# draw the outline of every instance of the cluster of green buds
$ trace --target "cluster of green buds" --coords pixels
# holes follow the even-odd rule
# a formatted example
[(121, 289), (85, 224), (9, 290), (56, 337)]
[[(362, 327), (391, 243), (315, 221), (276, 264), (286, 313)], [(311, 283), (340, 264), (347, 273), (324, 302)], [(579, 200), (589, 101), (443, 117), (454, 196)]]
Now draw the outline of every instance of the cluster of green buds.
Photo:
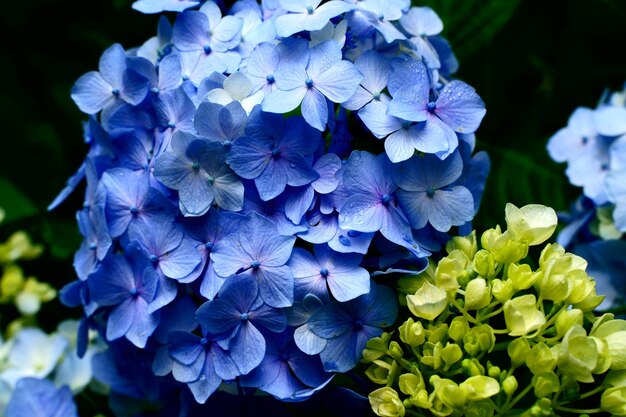
[(39, 281), (34, 277), (25, 275), (23, 269), (18, 265), (19, 261), (34, 259), (41, 255), (44, 247), (32, 243), (28, 235), (22, 231), (17, 231), (10, 236), (5, 243), (0, 243), (0, 304), (14, 304), (22, 317), (8, 326), (12, 333), (31, 321), (33, 316), (39, 312), (42, 304), (55, 298), (57, 294), (56, 290), (48, 284)]
[(372, 409), (377, 415), (389, 417), (416, 416), (524, 416), (581, 415), (599, 413), (626, 415), (626, 322), (607, 314), (598, 317), (592, 312), (604, 299), (595, 292), (595, 282), (585, 271), (587, 264), (583, 258), (567, 252), (557, 244), (546, 244), (537, 263), (529, 259), (529, 247), (544, 243), (553, 233), (557, 224), (556, 213), (550, 207), (531, 205), (518, 208), (509, 203), (506, 208), (507, 230), (503, 232), (499, 226), (483, 233), (479, 243), (475, 233), (451, 239), (446, 246), (447, 256), (432, 264), (420, 275), (401, 278), (397, 283), (401, 303), (408, 308), (406, 320), (394, 331), (369, 340), (363, 353), (363, 361), (370, 364), (365, 373), (370, 380), (383, 386), (368, 394)]

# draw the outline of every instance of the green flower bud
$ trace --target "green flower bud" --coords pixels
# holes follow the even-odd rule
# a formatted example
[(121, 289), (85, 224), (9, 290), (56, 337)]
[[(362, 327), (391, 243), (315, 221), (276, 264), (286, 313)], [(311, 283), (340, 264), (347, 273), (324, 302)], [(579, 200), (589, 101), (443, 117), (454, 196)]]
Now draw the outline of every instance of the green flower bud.
[(25, 279), (21, 268), (15, 265), (10, 265), (5, 267), (0, 282), (0, 302), (8, 302), (20, 293), (23, 288)]
[(415, 322), (412, 318), (408, 318), (399, 328), (399, 334), (401, 341), (415, 348), (416, 347), (422, 345), (425, 341), (426, 336), (425, 331), (421, 322)]
[(367, 341), (366, 347), (363, 351), (363, 362), (368, 363), (380, 358), (387, 354), (389, 341), (391, 335), (384, 331), (380, 337), (375, 337)]
[(517, 262), (525, 257), (528, 252), (528, 243), (517, 241), (512, 231), (501, 232), (499, 225), (494, 229), (490, 229), (483, 233), (481, 237), (481, 241), (483, 248), (489, 251), (493, 254), (495, 261), (502, 263), (510, 263)]
[(557, 359), (553, 351), (544, 343), (541, 342), (534, 345), (530, 350), (526, 359), (526, 365), (533, 374), (539, 374), (545, 372), (553, 371), (557, 364)]
[(566, 374), (562, 374), (560, 377), (560, 382), (561, 390), (564, 399), (569, 402), (576, 401), (580, 398), (580, 385), (576, 379)]
[(527, 339), (523, 337), (515, 338), (507, 347), (507, 352), (511, 360), (511, 363), (514, 368), (516, 368), (524, 364), (526, 361), (531, 349), (530, 345)]
[(469, 376), (474, 376), (485, 375), (485, 369), (478, 359), (474, 358), (467, 358), (462, 361), (462, 366), (466, 371)]
[(504, 303), (504, 314), (505, 320), (510, 336), (516, 336), (525, 335), (540, 328), (546, 322), (545, 315), (537, 308), (535, 295), (531, 294), (527, 294), (509, 300)]
[(534, 388), (534, 393), (537, 398), (541, 398), (546, 397), (551, 394), (557, 392), (559, 389), (559, 379), (557, 375), (553, 372), (542, 372), (544, 373), (535, 374), (532, 379), (532, 384)]
[(616, 387), (612, 387), (608, 389), (602, 394), (601, 399), (601, 409), (613, 415), (618, 416), (622, 416), (626, 415), (626, 386), (618, 386)]
[(454, 364), (461, 360), (463, 356), (463, 353), (461, 349), (457, 344), (453, 344), (447, 343), (445, 347), (441, 350), (440, 354), (443, 361), (444, 361), (445, 365), (443, 370), (446, 371)]
[(404, 353), (398, 342), (394, 341), (392, 341), (389, 346), (389, 355), (396, 360), (400, 361), (404, 354)]
[(502, 383), (502, 389), (506, 394), (506, 395), (510, 397), (511, 396), (515, 393), (518, 387), (518, 383), (517, 380), (514, 375), (510, 375), (506, 377)]
[(507, 275), (508, 279), (512, 282), (515, 291), (519, 291), (524, 290), (529, 288), (538, 280), (541, 275), (541, 272), (533, 272), (528, 264), (523, 264), (519, 265), (517, 264), (513, 263), (508, 266)]
[(439, 343), (443, 343), (447, 340), (448, 330), (448, 326), (446, 323), (442, 323), (436, 326), (429, 326), (428, 333), (428, 337), (427, 341), (433, 344)]
[[(612, 370), (608, 372), (603, 381), (603, 383), (609, 386), (626, 386), (626, 370)], [(1, 358), (1, 353), (0, 356)]]
[(495, 345), (495, 335), (492, 327), (486, 324), (473, 327), (464, 337), (463, 342), (465, 351), (472, 356), (476, 356), (484, 352), (490, 352)]
[(405, 408), (397, 393), (393, 388), (387, 387), (383, 387), (374, 391), (369, 394), (369, 401), (373, 411), (377, 415), (383, 417), (403, 417), (405, 414)]
[(0, 265), (4, 264), (13, 263), (19, 259), (30, 260), (38, 257), (43, 251), (43, 245), (33, 245), (28, 235), (23, 231), (18, 231), (13, 233), (6, 242), (0, 245)]
[(426, 281), (415, 294), (406, 296), (408, 308), (416, 316), (428, 320), (433, 320), (439, 316), (448, 306), (447, 294), (445, 290), (439, 288)]
[(450, 292), (454, 292), (460, 287), (457, 279), (466, 269), (469, 265), (470, 261), (464, 253), (459, 250), (453, 250), (450, 254), (439, 261), (435, 273), (435, 283), (438, 287)]
[(468, 378), (458, 386), (460, 389), (465, 392), (467, 400), (474, 401), (484, 400), (493, 396), (500, 392), (500, 385), (496, 379), (486, 376), (473, 376)]
[(424, 390), (426, 386), (421, 374), (417, 375), (413, 373), (406, 373), (399, 376), (399, 388), (401, 392), (407, 395), (412, 396), (417, 395), (420, 391)]
[(488, 250), (481, 249), (475, 254), (473, 261), (473, 267), (476, 272), (481, 276), (489, 280), (496, 276), (496, 262), (492, 254)]
[(566, 334), (558, 348), (558, 362), (559, 370), (564, 374), (570, 375), (578, 381), (588, 383), (594, 382), (592, 372), (596, 367), (598, 360), (597, 344), (591, 338), (587, 336), (585, 329), (581, 326), (573, 326)]
[(551, 417), (555, 415), (552, 409), (552, 401), (547, 398), (542, 398), (537, 400), (535, 404), (529, 409), (525, 412), (520, 415), (520, 417)]
[(504, 303), (512, 298), (515, 292), (512, 281), (508, 280), (502, 281), (499, 279), (494, 279), (491, 284), (493, 289), (491, 291), (493, 295), (499, 302)]
[(553, 259), (561, 257), (565, 254), (565, 250), (562, 246), (557, 243), (548, 243), (543, 249), (540, 255), (539, 264), (542, 270), (546, 264)]
[(465, 308), (468, 310), (477, 310), (486, 307), (491, 301), (491, 293), (488, 287), (485, 279), (479, 277), (472, 280), (467, 284), (465, 291)]
[(556, 322), (556, 327), (557, 335), (564, 336), (567, 331), (575, 325), (583, 326), (583, 312), (578, 309), (572, 309), (570, 310), (565, 310), (559, 313)]
[(568, 278), (570, 283), (571, 291), (566, 302), (573, 305), (584, 302), (591, 296), (596, 295), (595, 290), (596, 282), (590, 278), (586, 272), (580, 269), (571, 271), (568, 275)]
[(430, 342), (426, 342), (423, 347), (422, 354), (423, 355), (420, 359), (420, 362), (436, 370), (440, 369), (444, 365), (443, 361), (441, 357), (441, 353), (443, 346), (441, 342), (434, 344)]
[(488, 360), (487, 365), (487, 372), (488, 376), (498, 379), (500, 375), (502, 371), (501, 371), (500, 367), (493, 365)]
[(600, 338), (606, 341), (608, 345), (608, 350), (611, 360), (610, 370), (619, 370), (626, 369), (626, 321), (619, 319), (605, 321), (591, 329), (591, 335), (597, 338)]
[(409, 398), (409, 402), (416, 407), (426, 409), (430, 409), (433, 405), (429, 397), (429, 395), (426, 389), (422, 389), (414, 395)]
[[(398, 280), (396, 288), (397, 288), (399, 294), (413, 294), (426, 282), (435, 282), (424, 277), (424, 273), (417, 275), (410, 275), (403, 277)], [(429, 261), (429, 267), (434, 269), (434, 265), (432, 261)]]
[(469, 325), (466, 319), (462, 316), (455, 316), (452, 320), (449, 326), (448, 332), (448, 336), (457, 343), (461, 341), (466, 333), (470, 331)]
[(377, 384), (384, 385), (389, 385), (393, 384), (393, 383), (400, 372), (400, 368), (398, 364), (395, 360), (375, 360), (368, 368), (365, 372), (365, 375), (373, 382)]
[(505, 208), (505, 216), (507, 227), (515, 236), (517, 240), (528, 243), (531, 246), (540, 244), (546, 241), (555, 231), (558, 221), (556, 213), (552, 208), (536, 204), (531, 204), (518, 208), (514, 204), (508, 203)]
[(461, 389), (455, 382), (449, 379), (440, 378), (438, 375), (432, 375), (429, 381), (430, 385), (434, 387), (433, 395), (437, 398), (445, 405), (452, 409), (462, 409), (465, 405), (467, 403), (466, 390)]
[(456, 236), (449, 240), (446, 245), (446, 252), (449, 254), (455, 250), (458, 250), (464, 253), (468, 259), (472, 259), (476, 253), (478, 249), (477, 247), (476, 232), (473, 230), (470, 234), (462, 237)]

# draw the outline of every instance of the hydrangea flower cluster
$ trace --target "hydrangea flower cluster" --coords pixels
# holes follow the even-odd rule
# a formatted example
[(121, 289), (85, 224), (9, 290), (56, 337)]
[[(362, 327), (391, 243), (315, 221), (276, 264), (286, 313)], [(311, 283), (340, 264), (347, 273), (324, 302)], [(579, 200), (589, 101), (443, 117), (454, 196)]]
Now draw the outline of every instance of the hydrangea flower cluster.
[(623, 236), (626, 231), (626, 90), (623, 91), (604, 95), (596, 109), (581, 107), (576, 109), (569, 119), (567, 126), (558, 131), (549, 141), (548, 148), (551, 157), (557, 162), (567, 162), (566, 174), (572, 184), (583, 188), (583, 195), (574, 203), (570, 213), (565, 213), (561, 216), (569, 224), (559, 233), (558, 242), (588, 260), (590, 269), (596, 278), (602, 292), (608, 295), (600, 309), (616, 308), (626, 304), (626, 282), (623, 278), (626, 268), (626, 243)]
[(410, 310), (409, 318), (392, 333), (385, 333), (367, 342), (363, 360), (371, 364), (365, 373), (375, 384), (386, 385), (370, 393), (369, 398), (373, 411), (380, 416), (524, 416), (580, 415), (604, 412), (614, 415), (626, 415), (626, 351), (624, 344), (626, 321), (617, 319), (610, 313), (597, 317), (591, 311), (602, 302), (603, 296), (596, 295), (595, 282), (585, 271), (587, 264), (583, 258), (567, 252), (557, 243), (547, 244), (541, 252), (536, 268), (525, 262), (531, 246), (541, 245), (556, 229), (557, 219), (555, 211), (539, 204), (518, 208), (509, 203), (506, 208), (507, 231), (498, 226), (483, 233), (479, 245), (476, 233), (451, 239), (445, 247), (448, 255), (419, 275), (401, 278), (398, 283), (401, 300)]
[(301, 401), (326, 385), (335, 372), (347, 372), (359, 362), (366, 341), (394, 323), (397, 313), (396, 297), (389, 288), (373, 281), (372, 276), (397, 272), (417, 274), (427, 266), (426, 257), (441, 247), (452, 227), (468, 228), (480, 201), (490, 161), (484, 151), (473, 155), (474, 134), (486, 111), (474, 88), (450, 77), (458, 64), (441, 33), (443, 24), (428, 7), (411, 7), (408, 0), (321, 1), (317, 0), (237, 1), (226, 14), (212, 1), (138, 0), (133, 7), (147, 13), (178, 11), (173, 25), (161, 16), (157, 35), (138, 48), (126, 50), (117, 43), (103, 52), (98, 69), (78, 79), (70, 94), (81, 111), (91, 115), (84, 129), (89, 151), (85, 162), (51, 206), (55, 207), (86, 177), (85, 205), (76, 215), (84, 241), (74, 259), (78, 280), (68, 285), (61, 296), (66, 304), (84, 308), (81, 341), (89, 327), (100, 329), (111, 348), (94, 359), (97, 377), (119, 395), (151, 400), (177, 388), (202, 404), (218, 389), (260, 389), (282, 400)]

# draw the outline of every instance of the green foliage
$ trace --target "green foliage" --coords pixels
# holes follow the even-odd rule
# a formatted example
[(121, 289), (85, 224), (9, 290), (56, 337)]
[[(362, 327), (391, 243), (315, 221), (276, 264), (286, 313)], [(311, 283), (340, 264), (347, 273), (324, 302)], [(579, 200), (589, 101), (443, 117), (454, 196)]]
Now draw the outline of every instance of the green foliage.
[(467, 56), (472, 54), (489, 42), (505, 25), (513, 15), (521, 0), (425, 0), (417, 2), (421, 5), (428, 6), (437, 12), (444, 22), (444, 36), (451, 42), (454, 51), (461, 61)]
[(10, 181), (4, 177), (0, 177), (0, 207), (2, 207), (5, 213), (4, 222), (10, 222), (29, 217), (38, 213), (38, 210), (34, 203)]

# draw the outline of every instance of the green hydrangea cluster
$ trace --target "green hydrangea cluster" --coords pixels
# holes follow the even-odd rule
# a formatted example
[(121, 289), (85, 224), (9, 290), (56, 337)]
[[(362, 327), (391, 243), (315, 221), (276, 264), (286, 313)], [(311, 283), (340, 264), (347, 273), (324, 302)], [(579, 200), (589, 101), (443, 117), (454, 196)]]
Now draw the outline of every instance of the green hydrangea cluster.
[(416, 416), (525, 416), (580, 415), (598, 413), (626, 416), (626, 321), (615, 319), (611, 313), (596, 317), (592, 311), (604, 298), (596, 294), (594, 280), (585, 273), (587, 261), (566, 251), (559, 244), (547, 244), (542, 251), (536, 269), (527, 262), (529, 247), (544, 243), (553, 233), (557, 224), (556, 213), (550, 207), (531, 205), (519, 208), (509, 203), (506, 208), (507, 230), (503, 232), (499, 226), (481, 234), (479, 247), (475, 232), (467, 236), (453, 238), (446, 246), (447, 256), (417, 276), (399, 279), (398, 286), (401, 302), (412, 313), (394, 332), (369, 340), (363, 353), (365, 362), (370, 364), (365, 373), (372, 382), (385, 386), (370, 393), (368, 398), (376, 415), (389, 417)]

